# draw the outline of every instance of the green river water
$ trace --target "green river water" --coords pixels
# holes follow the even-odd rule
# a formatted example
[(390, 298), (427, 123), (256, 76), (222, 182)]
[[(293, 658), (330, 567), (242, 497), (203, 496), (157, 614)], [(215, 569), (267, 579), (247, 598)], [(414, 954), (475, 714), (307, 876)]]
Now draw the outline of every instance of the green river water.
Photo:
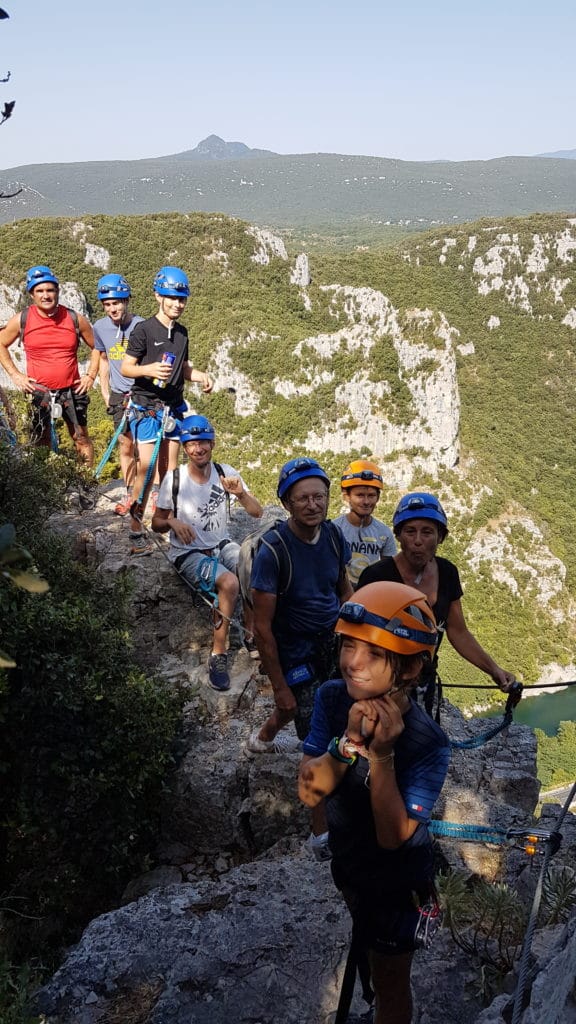
[[(544, 693), (536, 697), (523, 697), (514, 712), (514, 722), (540, 729), (550, 736), (555, 736), (560, 721), (576, 721), (576, 686), (570, 686), (558, 692), (552, 693)], [(501, 708), (490, 713), (490, 717), (496, 717), (502, 714)]]

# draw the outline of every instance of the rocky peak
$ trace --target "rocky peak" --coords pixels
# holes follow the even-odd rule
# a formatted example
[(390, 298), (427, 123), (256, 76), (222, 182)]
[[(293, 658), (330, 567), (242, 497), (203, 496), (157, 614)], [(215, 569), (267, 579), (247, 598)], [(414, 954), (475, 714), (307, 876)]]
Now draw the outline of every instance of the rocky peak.
[(250, 148), (244, 143), (235, 141), (229, 142), (214, 134), (212, 134), (199, 142), (194, 149), (176, 155), (182, 158), (216, 160), (234, 159), (254, 156), (277, 155), (270, 151)]

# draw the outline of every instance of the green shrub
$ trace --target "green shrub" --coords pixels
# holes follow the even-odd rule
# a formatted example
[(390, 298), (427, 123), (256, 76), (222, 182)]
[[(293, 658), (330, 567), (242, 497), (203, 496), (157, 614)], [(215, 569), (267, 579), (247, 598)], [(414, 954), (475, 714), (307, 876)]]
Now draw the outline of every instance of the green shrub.
[(34, 452), (15, 457), (0, 449), (0, 518), (12, 521), (41, 573), (50, 584), (50, 592), (38, 597), (1, 580), (4, 633), (3, 642), (18, 667), (0, 673), (0, 822), (0, 846), (5, 892), (32, 921), (8, 914), (8, 927), (14, 950), (26, 952), (59, 943), (115, 899), (128, 879), (146, 866), (157, 831), (157, 815), (163, 780), (171, 761), (170, 749), (180, 713), (172, 695), (157, 681), (147, 678), (134, 666), (126, 623), (127, 587), (120, 578), (105, 582), (92, 567), (74, 562), (66, 544), (46, 529), (45, 519), (61, 498), (67, 471), (73, 472), (66, 460)]

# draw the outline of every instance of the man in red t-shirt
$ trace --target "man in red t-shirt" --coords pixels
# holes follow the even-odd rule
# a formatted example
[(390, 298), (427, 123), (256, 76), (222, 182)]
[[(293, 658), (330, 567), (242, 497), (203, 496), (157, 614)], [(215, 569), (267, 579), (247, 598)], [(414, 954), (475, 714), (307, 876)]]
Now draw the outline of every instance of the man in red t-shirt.
[[(27, 272), (26, 289), (31, 296), (33, 304), (28, 308), (22, 339), (26, 360), (26, 372), (21, 372), (7, 350), (21, 335), (21, 314), (15, 314), (0, 333), (0, 364), (12, 379), (19, 390), (31, 395), (32, 408), (31, 443), (49, 447), (51, 443), (50, 410), (53, 398), (62, 408), (62, 415), (80, 459), (91, 467), (94, 461), (93, 445), (87, 430), (88, 391), (92, 388), (97, 374), (100, 355), (95, 349), (92, 329), (87, 319), (81, 315), (77, 316), (78, 330), (70, 311), (64, 306), (59, 305), (59, 287), (58, 280), (48, 266), (34, 266)], [(79, 334), (92, 351), (89, 368), (84, 375), (80, 376), (77, 354), (79, 343)]]

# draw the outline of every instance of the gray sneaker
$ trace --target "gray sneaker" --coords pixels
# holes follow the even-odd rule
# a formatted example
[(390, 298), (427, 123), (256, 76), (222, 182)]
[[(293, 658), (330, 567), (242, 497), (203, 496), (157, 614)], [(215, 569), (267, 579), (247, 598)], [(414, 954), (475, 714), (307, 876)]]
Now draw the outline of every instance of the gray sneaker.
[(211, 654), (209, 661), (209, 681), (211, 686), (218, 691), (227, 691), (230, 687), (230, 680), (227, 663), (227, 654)]
[(291, 753), (301, 750), (302, 746), (301, 741), (296, 737), (288, 733), (280, 731), (272, 741), (266, 741), (259, 738), (260, 727), (252, 731), (246, 745), (247, 750), (252, 753), (270, 753), (274, 754)]

